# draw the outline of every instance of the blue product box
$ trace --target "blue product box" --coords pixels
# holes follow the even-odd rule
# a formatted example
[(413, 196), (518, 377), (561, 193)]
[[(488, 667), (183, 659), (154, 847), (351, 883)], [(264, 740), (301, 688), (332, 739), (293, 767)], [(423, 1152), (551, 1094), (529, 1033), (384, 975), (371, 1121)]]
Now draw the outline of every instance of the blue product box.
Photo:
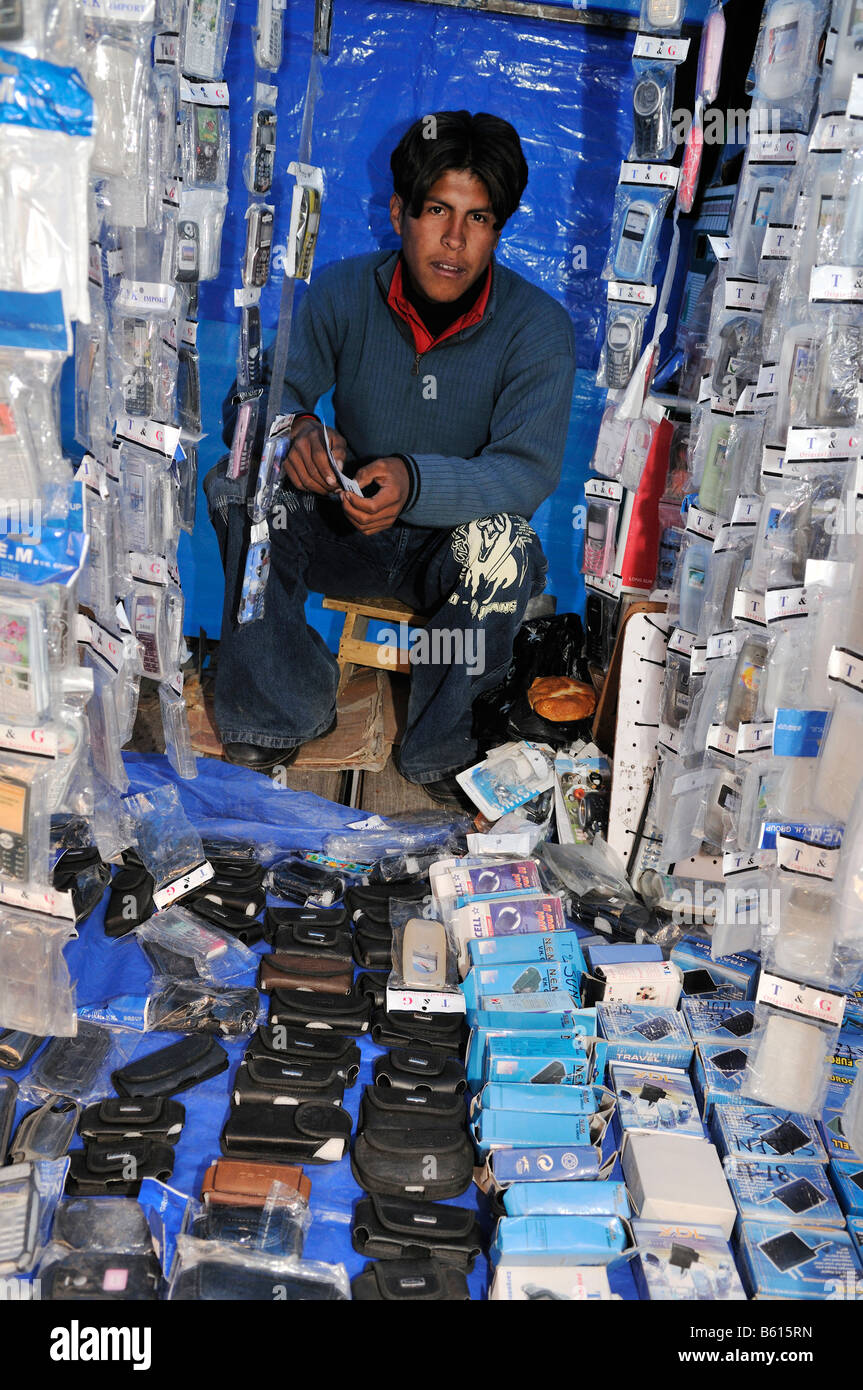
[(599, 1030), (609, 1043), (608, 1054), (610, 1060), (683, 1068), (687, 1068), (692, 1058), (693, 1046), (682, 1016), (675, 1010), (667, 1007), (601, 1003), (596, 1006)]
[(858, 1253), (858, 1258), (863, 1250), (863, 1219), (855, 1217), (849, 1217), (847, 1223), (847, 1227), (852, 1239), (855, 1243)]
[(630, 1234), (620, 1217), (560, 1216), (526, 1216), (504, 1217), (499, 1220), (489, 1254), (493, 1266), (503, 1259), (522, 1266), (528, 1264), (574, 1265), (606, 1264), (618, 1257), (630, 1243)]
[(487, 1083), (471, 1103), (471, 1114), (479, 1110), (507, 1110), (538, 1114), (592, 1115), (598, 1113), (603, 1106), (607, 1106), (611, 1098), (603, 1089), (586, 1086), (568, 1086), (552, 1084), (529, 1084)]
[(637, 1285), (641, 1299), (664, 1301), (745, 1301), (746, 1294), (736, 1268), (731, 1248), (721, 1229), (716, 1226), (673, 1226), (666, 1222), (637, 1219), (631, 1224), (638, 1254), (634, 1261)]
[(828, 1157), (817, 1124), (811, 1117), (762, 1105), (725, 1104), (714, 1107), (712, 1119), (712, 1137), (721, 1157), (744, 1160), (761, 1158), (781, 1161), (783, 1165), (807, 1161), (825, 1164)]
[(855, 1151), (845, 1134), (843, 1124), (843, 1117), (841, 1112), (824, 1113), (818, 1127), (828, 1155), (831, 1160), (851, 1160), (858, 1159), (863, 1163), (863, 1154)]
[(456, 860), (448, 870), (456, 896), (456, 905), (461, 906), (475, 897), (488, 898), (497, 895), (516, 895), (526, 892), (542, 892), (542, 887), (538, 865), (534, 859), (512, 860), (505, 862), (490, 862), (469, 866)]
[[(549, 1055), (550, 1046), (555, 1045), (561, 1057), (576, 1056), (582, 1059), (591, 1055), (591, 1045), (584, 1040), (596, 1033), (595, 1011), (580, 1011), (572, 1027), (550, 1033), (546, 1030), (529, 1030), (494, 1027), (484, 1029), (474, 1028), (469, 1037), (465, 1063), (468, 1082), (471, 1089), (476, 1091), (485, 1078), (485, 1069), (487, 1048), (493, 1042), (496, 1048), (502, 1038), (507, 1040), (507, 1055), (517, 1056), (530, 1055)], [(592, 1078), (585, 1074), (579, 1084), (587, 1084)]]
[(708, 998), (684, 998), (681, 1003), (681, 1010), (694, 1043), (727, 1042), (730, 1047), (735, 1040), (745, 1046), (754, 1029), (754, 1004)]
[(558, 990), (547, 994), (539, 993), (488, 995), (481, 996), (477, 1009), (466, 1011), (469, 1026), (480, 1028), (497, 1026), (502, 1028), (543, 1030), (561, 1032), (571, 1029), (575, 1016), (579, 1011), (579, 1002), (565, 991)]
[(666, 1068), (648, 1068), (617, 1062), (609, 1062), (611, 1082), (618, 1099), (618, 1118), (621, 1131), (659, 1132), (690, 1136), (701, 1139), (706, 1137), (692, 1086), (685, 1071)]
[(552, 1215), (615, 1216), (628, 1219), (633, 1215), (625, 1183), (608, 1181), (589, 1183), (574, 1181), (545, 1182), (517, 1182), (505, 1190), (503, 1202), (507, 1216)]
[(533, 963), (557, 961), (563, 964), (574, 964), (579, 974), (584, 974), (586, 966), (578, 935), (571, 930), (549, 933), (535, 933), (510, 938), (498, 937), (471, 940), (468, 944), (468, 956), (471, 966), (491, 966), (506, 965), (520, 962)]
[(747, 1068), (750, 1048), (732, 1040), (730, 1044), (723, 1043), (704, 1043), (696, 1046), (693, 1070), (693, 1083), (700, 1108), (706, 1122), (710, 1122), (715, 1104), (740, 1103), (742, 1086)]
[(588, 955), (591, 971), (595, 972), (598, 967), (610, 964), (619, 964), (633, 962), (643, 962), (662, 961), (664, 957), (660, 947), (652, 944), (616, 943), (610, 944), (603, 942), (589, 948)]
[(760, 959), (751, 952), (733, 953), (715, 960), (711, 956), (711, 945), (709, 941), (685, 935), (672, 950), (669, 958), (684, 972), (683, 998), (710, 997), (726, 999), (751, 999), (755, 997), (760, 968)]
[(744, 1222), (739, 1227), (737, 1243), (738, 1262), (744, 1284), (754, 1299), (821, 1300), (848, 1297), (846, 1290), (856, 1290), (863, 1271), (852, 1238), (845, 1232), (815, 1225)]
[(828, 1119), (834, 1113), (843, 1111), (848, 1100), (850, 1090), (863, 1064), (863, 1033), (856, 1027), (843, 1027), (839, 1034), (836, 1045), (829, 1059), (828, 1087), (823, 1110), (824, 1119)]
[(585, 1115), (549, 1114), (533, 1114), (526, 1112), (481, 1109), (471, 1122), (471, 1129), (478, 1151), (485, 1156), (493, 1147), (588, 1145), (594, 1142), (604, 1125), (597, 1118)]
[(577, 1001), (580, 997), (581, 972), (571, 963), (551, 962), (519, 962), (505, 965), (477, 966), (470, 970), (461, 985), (465, 1000), (465, 1008), (469, 1017), (481, 1007), (481, 1001), (491, 994), (496, 996), (516, 994), (564, 992)]
[(844, 1227), (845, 1219), (824, 1164), (801, 1162), (788, 1165), (778, 1161), (727, 1159), (724, 1165), (725, 1175), (742, 1219), (747, 1221), (815, 1224), (840, 1228)]
[(569, 1144), (540, 1147), (531, 1144), (517, 1147), (495, 1149), (488, 1156), (482, 1187), (505, 1187), (515, 1182), (595, 1181), (603, 1179), (611, 1174), (617, 1158), (617, 1151), (609, 1125), (597, 1144), (581, 1145)]
[(852, 1159), (844, 1160), (833, 1158), (830, 1163), (830, 1175), (842, 1209), (848, 1216), (863, 1218), (863, 1160)]
[(525, 1057), (495, 1056), (487, 1058), (484, 1081), (501, 1082), (528, 1085), (549, 1085), (580, 1086), (589, 1084), (595, 1067), (589, 1050), (582, 1054), (557, 1057), (539, 1054)]

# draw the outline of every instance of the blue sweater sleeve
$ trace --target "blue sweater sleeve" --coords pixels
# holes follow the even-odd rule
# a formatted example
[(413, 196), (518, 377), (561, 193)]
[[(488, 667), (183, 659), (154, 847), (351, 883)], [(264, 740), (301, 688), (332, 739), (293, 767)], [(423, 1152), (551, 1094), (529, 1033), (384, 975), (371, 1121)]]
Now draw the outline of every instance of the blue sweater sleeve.
[(575, 363), (570, 337), (570, 348), (558, 337), (552, 354), (535, 356), (535, 346), (511, 353), (505, 368), (502, 388), (497, 398), (490, 423), (488, 444), (471, 460), (434, 454), (413, 455), (414, 474), (412, 494), (401, 516), (406, 523), (430, 527), (453, 527), (488, 515), (508, 513), (530, 518), (559, 482), (570, 416)]

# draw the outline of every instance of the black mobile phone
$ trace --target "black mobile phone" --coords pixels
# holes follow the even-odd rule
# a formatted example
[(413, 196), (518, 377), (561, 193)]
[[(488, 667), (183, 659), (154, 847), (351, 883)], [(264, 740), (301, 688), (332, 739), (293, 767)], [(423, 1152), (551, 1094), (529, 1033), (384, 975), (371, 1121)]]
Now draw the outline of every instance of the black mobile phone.
[(30, 786), (17, 778), (1, 775), (0, 780), (0, 876), (22, 882), (29, 878), (29, 841), (28, 830), (30, 795)]

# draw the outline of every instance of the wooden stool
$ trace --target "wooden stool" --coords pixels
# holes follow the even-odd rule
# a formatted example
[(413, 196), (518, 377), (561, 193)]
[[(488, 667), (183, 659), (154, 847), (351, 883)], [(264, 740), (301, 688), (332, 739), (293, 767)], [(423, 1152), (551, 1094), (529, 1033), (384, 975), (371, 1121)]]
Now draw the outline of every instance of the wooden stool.
[(424, 627), (428, 619), (405, 604), (390, 598), (377, 598), (359, 599), (335, 597), (324, 597), (323, 608), (344, 613), (344, 619), (339, 642), (338, 659), (341, 670), (340, 689), (344, 682), (346, 667), (353, 664), (406, 674), (410, 672), (410, 663), (406, 652), (400, 648), (395, 661), (391, 660), (392, 648), (366, 639), (369, 620), (392, 624), (397, 629), (402, 622), (413, 627)]

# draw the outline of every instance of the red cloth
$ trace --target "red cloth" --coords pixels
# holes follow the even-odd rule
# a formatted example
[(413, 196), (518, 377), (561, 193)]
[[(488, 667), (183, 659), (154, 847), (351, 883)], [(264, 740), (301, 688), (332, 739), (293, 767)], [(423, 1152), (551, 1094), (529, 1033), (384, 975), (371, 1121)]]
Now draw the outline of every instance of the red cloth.
[(491, 265), (487, 268), (485, 284), (473, 306), (456, 320), (437, 338), (433, 338), (420, 317), (418, 312), (404, 294), (401, 260), (396, 265), (388, 296), (388, 304), (410, 326), (417, 354), (423, 354), (430, 348), (462, 330), (480, 322), (487, 306), (491, 287)]

